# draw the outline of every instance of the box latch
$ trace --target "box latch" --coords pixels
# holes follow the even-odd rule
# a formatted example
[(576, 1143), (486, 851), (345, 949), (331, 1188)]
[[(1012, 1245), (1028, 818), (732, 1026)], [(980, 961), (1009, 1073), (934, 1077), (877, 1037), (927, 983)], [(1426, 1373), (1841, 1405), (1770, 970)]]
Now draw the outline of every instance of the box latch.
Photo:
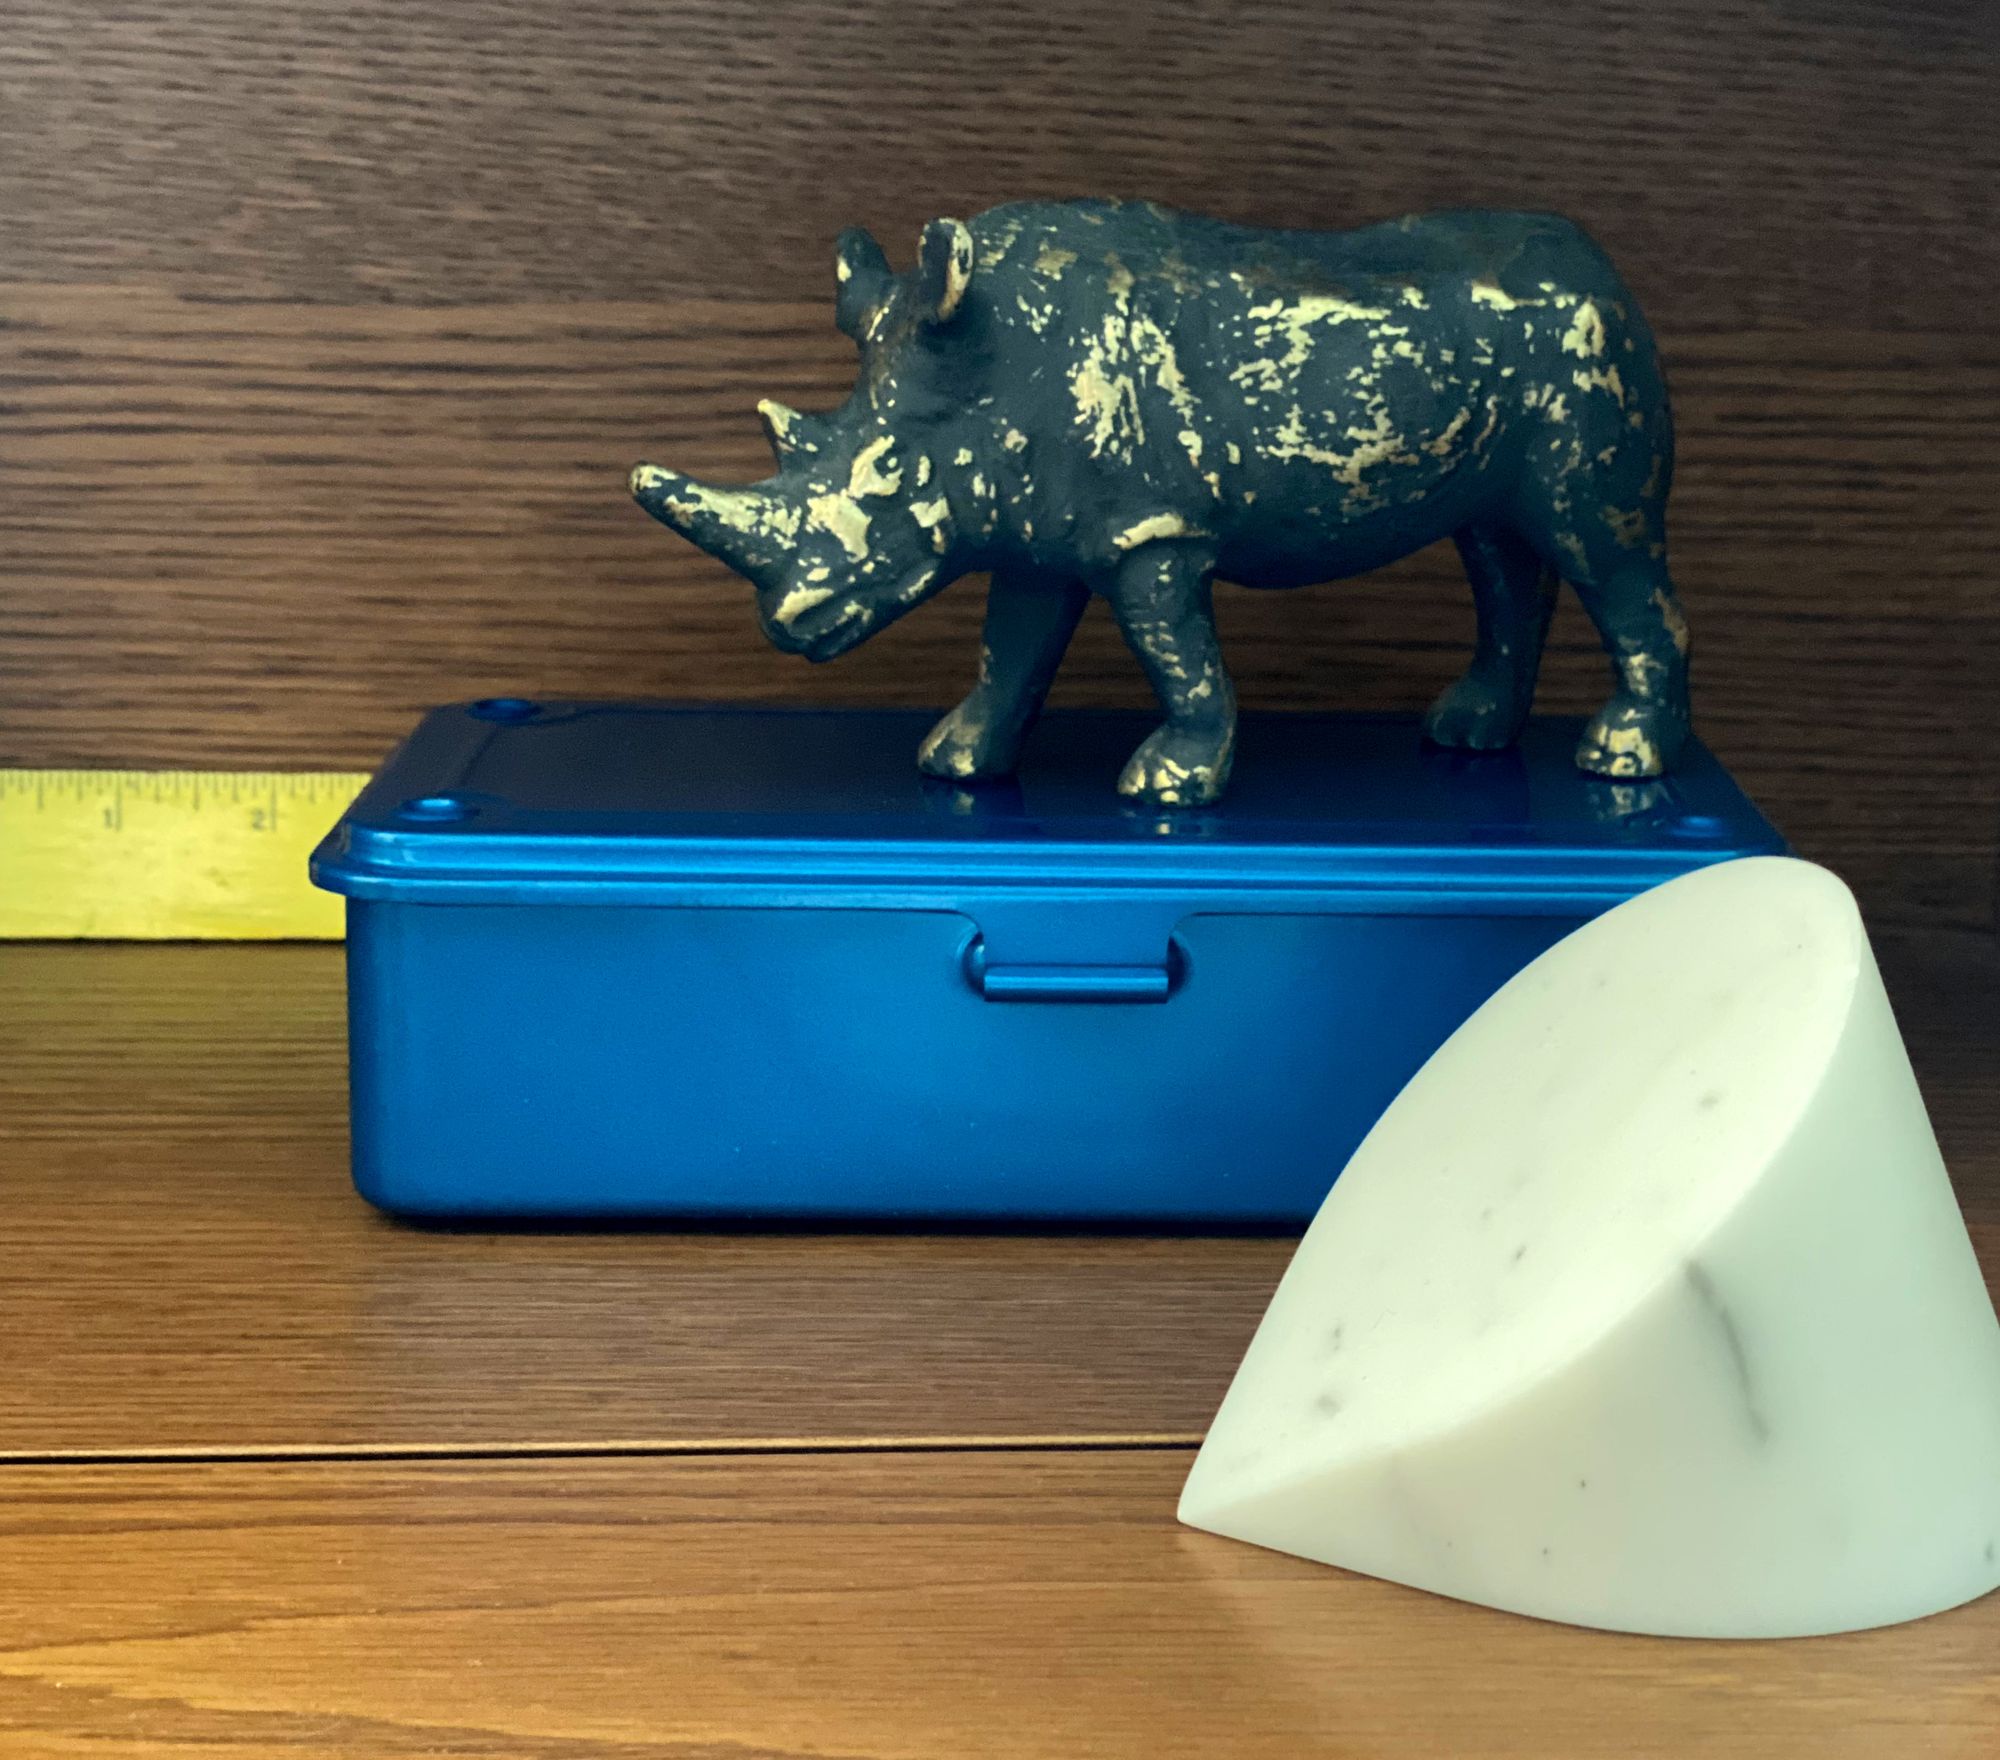
[(1185, 953), (1168, 917), (1137, 921), (1124, 912), (1117, 915), (1073, 909), (1048, 920), (1029, 921), (1011, 914), (989, 921), (966, 942), (962, 967), (968, 982), (985, 999), (996, 1002), (1089, 1003), (1161, 1003), (1171, 998), (1185, 973)]
[(1172, 992), (1171, 966), (1007, 965), (989, 963), (983, 956), (983, 946), (977, 942), (968, 952), (968, 975), (984, 997), (991, 1001), (1129, 1003), (1166, 1001)]

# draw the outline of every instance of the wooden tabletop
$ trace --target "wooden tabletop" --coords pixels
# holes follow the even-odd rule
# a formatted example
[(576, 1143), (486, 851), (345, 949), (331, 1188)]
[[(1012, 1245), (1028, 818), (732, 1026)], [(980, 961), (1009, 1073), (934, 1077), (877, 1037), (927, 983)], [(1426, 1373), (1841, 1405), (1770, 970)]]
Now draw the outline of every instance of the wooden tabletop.
[[(2000, 1598), (1890, 1632), (1760, 1646), (1589, 1634), (1477, 1609), (1177, 1528), (1172, 1507), (1195, 1442), (1290, 1251), (1282, 1238), (417, 1230), (376, 1217), (346, 1187), (338, 951), (321, 948), (0, 947), (0, 1754), (31, 1756), (797, 1756), (1497, 1756), (1988, 1757), (2000, 1751)], [(1882, 958), (1990, 1281), (2000, 1266), (2000, 956), (1986, 938), (1940, 935), (1887, 941)]]

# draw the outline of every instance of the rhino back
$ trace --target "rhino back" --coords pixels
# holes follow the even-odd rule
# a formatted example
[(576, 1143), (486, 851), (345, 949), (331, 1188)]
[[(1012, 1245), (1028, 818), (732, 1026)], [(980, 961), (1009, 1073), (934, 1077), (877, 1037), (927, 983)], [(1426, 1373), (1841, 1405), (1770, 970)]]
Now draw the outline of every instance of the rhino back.
[(1013, 204), (972, 222), (993, 379), (1017, 440), (1033, 439), (1019, 492), (1046, 531), (1069, 530), (1086, 540), (1096, 510), (1115, 533), (1172, 509), (1222, 539), (1232, 577), (1276, 585), (1365, 568), (1434, 540), (1512, 492), (1522, 475), (1561, 466), (1601, 479), (1586, 492), (1663, 500), (1672, 436), (1652, 340), (1631, 297), (1600, 249), (1559, 216), (1471, 211), (1414, 216), (1345, 233), (1258, 230), (1138, 203)]

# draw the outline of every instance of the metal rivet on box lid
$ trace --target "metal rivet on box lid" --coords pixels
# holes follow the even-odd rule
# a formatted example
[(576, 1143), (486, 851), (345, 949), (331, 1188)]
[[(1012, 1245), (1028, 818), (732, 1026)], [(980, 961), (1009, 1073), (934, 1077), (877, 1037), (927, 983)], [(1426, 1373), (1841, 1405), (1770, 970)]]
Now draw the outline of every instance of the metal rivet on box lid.
[(534, 719), (541, 711), (541, 705), (533, 700), (519, 697), (502, 696), (481, 699), (471, 704), (468, 711), (474, 718), (503, 723), (518, 723)]
[(1714, 815), (1684, 812), (1667, 826), (1670, 835), (1690, 841), (1709, 841), (1728, 836), (1729, 827), (1726, 821)]
[(444, 793), (405, 800), (397, 809), (397, 816), (407, 821), (422, 823), (447, 823), (461, 821), (472, 817), (478, 810), (475, 805), (453, 794)]

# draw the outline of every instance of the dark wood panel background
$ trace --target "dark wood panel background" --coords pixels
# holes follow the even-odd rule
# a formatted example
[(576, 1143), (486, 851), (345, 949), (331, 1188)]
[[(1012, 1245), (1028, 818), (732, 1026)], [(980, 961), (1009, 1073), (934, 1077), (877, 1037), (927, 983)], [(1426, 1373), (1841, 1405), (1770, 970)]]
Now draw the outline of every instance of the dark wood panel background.
[[(1701, 726), (1804, 850), (1843, 869), (1883, 920), (1991, 927), (2000, 826), (2000, 353), (1998, 14), (1982, 0), (1608, 0), (1586, 9), (1468, 0), (1054, 0), (930, 7), (876, 0), (356, 0), (340, 6), (273, 0), (11, 0), (0, 23), (0, 763), (351, 764), (372, 761), (424, 702), (496, 690), (919, 702), (955, 697), (975, 661), (976, 585), (820, 672), (763, 647), (738, 587), (624, 502), (623, 472), (641, 454), (720, 474), (761, 468), (750, 403), (765, 392), (807, 405), (839, 396), (851, 355), (830, 324), (830, 236), (859, 219), (906, 259), (922, 219), (1028, 194), (1138, 193), (1255, 222), (1340, 225), (1424, 205), (1478, 202), (1566, 209), (1606, 241), (1647, 303), (1666, 350), (1683, 432), (1674, 543), (1697, 635)], [(1224, 595), (1225, 629), (1248, 701), (1268, 705), (1419, 705), (1462, 661), (1470, 612), (1448, 557), (1433, 553), (1365, 581), (1282, 596)], [(1136, 672), (1098, 618), (1067, 668), (1065, 697), (1141, 701)], [(1601, 691), (1601, 663), (1576, 612), (1565, 610), (1543, 702), (1582, 709)]]

